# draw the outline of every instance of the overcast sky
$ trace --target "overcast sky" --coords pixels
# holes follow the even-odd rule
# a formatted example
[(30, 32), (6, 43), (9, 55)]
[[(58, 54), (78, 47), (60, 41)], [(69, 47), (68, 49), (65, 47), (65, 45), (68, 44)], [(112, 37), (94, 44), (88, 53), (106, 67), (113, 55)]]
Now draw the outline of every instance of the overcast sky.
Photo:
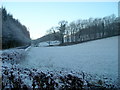
[(74, 21), (78, 19), (88, 19), (90, 17), (97, 18), (111, 15), (112, 14), (118, 15), (118, 3), (116, 2), (6, 2), (2, 3), (6, 8), (8, 12), (9, 13), (13, 15), (13, 17), (17, 19), (24, 25), (28, 28), (29, 28), (30, 34), (32, 39), (35, 39), (40, 37), (44, 35), (48, 29), (49, 29), (53, 26), (57, 26), (59, 21), (63, 20), (67, 20), (69, 22)]

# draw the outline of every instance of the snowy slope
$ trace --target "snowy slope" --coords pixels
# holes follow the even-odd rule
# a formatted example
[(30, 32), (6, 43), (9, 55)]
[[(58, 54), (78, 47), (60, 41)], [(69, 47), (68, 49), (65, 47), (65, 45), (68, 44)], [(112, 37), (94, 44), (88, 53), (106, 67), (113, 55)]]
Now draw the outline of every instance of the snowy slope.
[(54, 47), (33, 47), (31, 48), (25, 61), (20, 63), (21, 66), (23, 67), (34, 68), (38, 68), (42, 70), (64, 70), (81, 71), (81, 70), (83, 71), (91, 74), (104, 75), (108, 77), (110, 77), (114, 79), (117, 78), (118, 73), (118, 37), (112, 37), (110, 38), (109, 38), (93, 41), (85, 43), (70, 46)]

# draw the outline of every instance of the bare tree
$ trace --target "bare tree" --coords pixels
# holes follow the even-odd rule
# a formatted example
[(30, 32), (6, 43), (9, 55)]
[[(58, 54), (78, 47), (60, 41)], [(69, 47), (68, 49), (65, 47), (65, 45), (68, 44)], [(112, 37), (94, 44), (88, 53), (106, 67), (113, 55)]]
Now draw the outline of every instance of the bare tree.
[(63, 45), (64, 41), (64, 35), (66, 27), (68, 22), (64, 20), (60, 21), (58, 24), (60, 25), (59, 28), (61, 38), (61, 42)]
[(64, 20), (59, 22), (59, 27), (57, 27), (57, 30), (59, 30), (60, 39), (61, 43), (64, 43), (64, 39), (65, 37), (65, 42), (83, 42), (87, 41), (94, 40), (102, 38), (110, 37), (112, 36), (119, 35), (120, 33), (120, 17), (115, 18), (117, 17), (114, 14), (112, 15), (101, 18), (91, 18), (83, 20), (79, 19), (81, 20), (74, 21), (68, 24), (67, 24), (68, 22)]

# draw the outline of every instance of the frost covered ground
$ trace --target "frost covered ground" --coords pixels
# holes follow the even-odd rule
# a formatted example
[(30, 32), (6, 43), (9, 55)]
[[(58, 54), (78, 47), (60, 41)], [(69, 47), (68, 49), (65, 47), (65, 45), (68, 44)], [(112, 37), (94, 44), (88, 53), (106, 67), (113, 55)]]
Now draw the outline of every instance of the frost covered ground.
[(89, 89), (87, 88), (92, 89), (93, 87), (108, 88), (113, 88), (118, 86), (116, 86), (118, 74), (118, 37), (110, 37), (112, 38), (103, 39), (80, 44), (78, 44), (70, 46), (65, 46), (59, 47), (61, 46), (51, 47), (44, 47), (44, 45), (43, 45), (39, 47), (30, 47), (24, 50), (25, 49), (18, 49), (6, 50), (2, 52), (2, 76), (3, 88), (14, 88), (12, 87), (21, 88), (39, 88), (44, 89), (42, 88), (53, 89), (66, 89), (64, 88), (70, 89), (68, 88), (75, 89), (83, 89), (81, 88)]
[(54, 47), (32, 47), (28, 53), (28, 55), (25, 61), (20, 64), (24, 67), (33, 68), (39, 68), (43, 70), (61, 70), (61, 69), (77, 71), (81, 71), (81, 70), (85, 72), (93, 74), (104, 75), (111, 78), (116, 79), (118, 75), (118, 37), (113, 37), (105, 39), (104, 39), (88, 42), (80, 44), (70, 46)]

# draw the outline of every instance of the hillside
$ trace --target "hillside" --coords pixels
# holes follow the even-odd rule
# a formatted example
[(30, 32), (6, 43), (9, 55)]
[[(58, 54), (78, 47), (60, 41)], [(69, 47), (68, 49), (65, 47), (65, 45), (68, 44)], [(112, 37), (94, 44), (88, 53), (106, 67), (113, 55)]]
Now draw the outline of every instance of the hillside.
[(60, 46), (52, 47), (32, 47), (28, 53), (28, 56), (25, 61), (21, 63), (21, 66), (24, 67), (32, 68), (36, 68), (40, 69), (44, 71), (45, 70), (51, 70), (53, 71), (58, 70), (56, 71), (62, 70), (66, 70), (81, 71), (81, 70), (88, 73), (100, 75), (104, 75), (113, 79), (116, 79), (118, 74), (117, 71), (118, 73), (118, 36), (117, 36), (115, 37), (114, 37), (98, 40), (84, 43), (80, 44), (75, 44), (77, 45), (58, 47)]
[(21, 24), (18, 20), (14, 19), (12, 15), (7, 13), (7, 12), (3, 7), (2, 10), (2, 49), (10, 48), (14, 47), (23, 46), (29, 44), (30, 42), (31, 41), (29, 32), (25, 26)]
[(34, 42), (32, 43), (37, 44), (41, 42), (49, 41), (53, 41), (57, 40), (60, 41), (60, 34), (57, 32), (51, 34), (45, 35), (42, 37), (32, 41)]

